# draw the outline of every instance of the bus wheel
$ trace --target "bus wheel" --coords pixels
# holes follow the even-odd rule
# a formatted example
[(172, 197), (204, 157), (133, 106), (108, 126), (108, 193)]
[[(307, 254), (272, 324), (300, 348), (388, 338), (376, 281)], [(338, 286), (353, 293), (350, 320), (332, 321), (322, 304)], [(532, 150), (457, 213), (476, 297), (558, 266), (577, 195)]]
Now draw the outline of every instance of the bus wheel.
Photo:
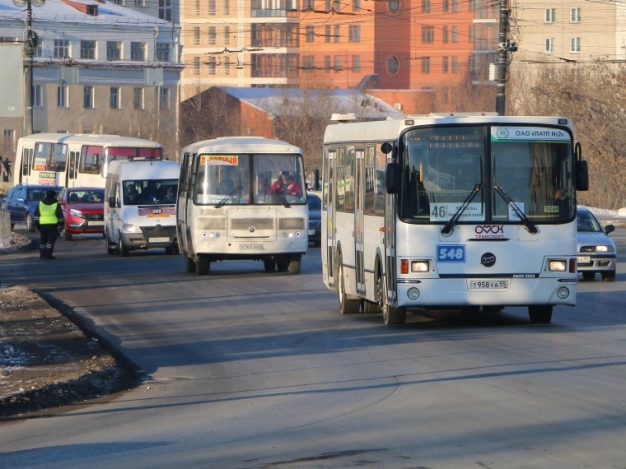
[(276, 267), (276, 263), (274, 260), (270, 259), (264, 259), (263, 262), (265, 272), (272, 272), (274, 271)]
[(29, 232), (35, 232), (36, 230), (36, 226), (30, 214), (31, 213), (27, 213), (25, 223)]
[(300, 273), (301, 269), (301, 255), (293, 255), (290, 260), (289, 262), (288, 269), (289, 273), (295, 274)]
[(121, 235), (120, 236), (118, 248), (118, 252), (120, 253), (121, 257), (128, 257), (129, 255), (130, 249), (128, 246), (124, 245)]
[(104, 243), (105, 245), (107, 250), (107, 254), (110, 255), (114, 254), (116, 249), (115, 247), (111, 245), (111, 241), (110, 241), (106, 232), (105, 230), (104, 235), (105, 240)]
[(348, 299), (345, 292), (345, 288), (343, 272), (343, 267), (341, 264), (341, 257), (339, 260), (339, 270), (335, 272), (339, 274), (337, 279), (338, 287), (339, 306), (339, 310), (341, 314), (347, 314), (358, 313), (360, 309), (360, 303), (358, 299)]
[(537, 305), (533, 306), (528, 306), (529, 316), (531, 323), (536, 324), (546, 324), (551, 322), (552, 314), (553, 310), (553, 306), (547, 305)]
[(404, 324), (406, 320), (406, 309), (395, 307), (385, 304), (385, 280), (380, 276), (377, 281), (377, 285), (378, 299), (381, 311), (382, 311), (384, 323), (388, 325), (400, 324)]
[(208, 257), (203, 255), (198, 255), (197, 258), (195, 265), (196, 265), (196, 274), (199, 275), (206, 275), (210, 269), (210, 262)]
[(380, 308), (378, 304), (377, 303), (364, 300), (363, 303), (363, 313), (366, 314), (373, 314), (380, 313)]
[(183, 251), (183, 255), (185, 260), (185, 269), (187, 273), (192, 273), (196, 272), (196, 265), (192, 258), (188, 257), (187, 253)]

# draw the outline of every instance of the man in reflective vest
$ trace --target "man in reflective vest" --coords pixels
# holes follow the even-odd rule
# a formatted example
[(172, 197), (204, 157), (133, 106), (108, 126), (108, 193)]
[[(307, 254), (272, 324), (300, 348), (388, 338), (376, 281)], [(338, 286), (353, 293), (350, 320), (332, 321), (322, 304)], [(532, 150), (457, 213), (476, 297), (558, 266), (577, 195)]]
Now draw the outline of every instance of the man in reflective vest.
[(40, 201), (35, 213), (35, 219), (38, 224), (40, 232), (40, 259), (54, 259), (56, 258), (52, 255), (59, 228), (64, 222), (62, 210), (58, 202), (55, 198), (56, 194), (54, 190), (48, 190), (45, 197)]

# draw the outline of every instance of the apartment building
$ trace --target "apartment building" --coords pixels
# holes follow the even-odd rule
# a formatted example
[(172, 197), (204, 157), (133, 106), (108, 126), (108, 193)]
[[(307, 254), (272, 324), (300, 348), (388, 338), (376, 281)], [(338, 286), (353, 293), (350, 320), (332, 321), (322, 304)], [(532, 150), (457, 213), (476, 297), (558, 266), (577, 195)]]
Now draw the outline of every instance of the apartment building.
[[(85, 133), (109, 133), (139, 136), (162, 142), (171, 155), (176, 155), (178, 88), (182, 67), (179, 55), (179, 28), (172, 23), (130, 10), (116, 4), (83, 0), (63, 0), (59, 2), (47, 2), (41, 7), (33, 9), (33, 30), (39, 35), (40, 43), (35, 51), (33, 88), (34, 132)], [(0, 0), (0, 29), (5, 39), (24, 40), (26, 11), (15, 6), (11, 0)], [(10, 128), (16, 121), (0, 120), (7, 141), (16, 141), (22, 134), (22, 126)]]

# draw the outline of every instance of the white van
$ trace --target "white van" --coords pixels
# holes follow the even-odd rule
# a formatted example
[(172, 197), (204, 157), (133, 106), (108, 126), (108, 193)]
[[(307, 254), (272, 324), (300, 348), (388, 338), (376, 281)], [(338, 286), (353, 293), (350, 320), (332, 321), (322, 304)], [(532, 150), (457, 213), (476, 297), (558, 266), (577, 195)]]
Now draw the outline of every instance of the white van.
[(175, 253), (178, 249), (176, 234), (176, 203), (180, 166), (177, 162), (164, 160), (115, 160), (110, 163), (106, 179), (104, 216), (106, 245), (108, 254), (120, 253), (123, 257), (129, 256), (129, 250), (157, 248), (165, 248), (166, 253)]

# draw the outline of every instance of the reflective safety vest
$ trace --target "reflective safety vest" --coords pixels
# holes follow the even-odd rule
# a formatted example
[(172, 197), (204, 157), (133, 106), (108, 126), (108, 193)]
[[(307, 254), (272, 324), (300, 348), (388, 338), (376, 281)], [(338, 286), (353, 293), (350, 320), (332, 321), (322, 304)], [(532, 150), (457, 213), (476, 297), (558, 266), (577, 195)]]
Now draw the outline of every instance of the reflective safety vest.
[(46, 205), (43, 201), (39, 201), (39, 214), (40, 212), (39, 224), (46, 225), (58, 224), (58, 219), (56, 215), (56, 209), (58, 206), (58, 201), (50, 205)]

